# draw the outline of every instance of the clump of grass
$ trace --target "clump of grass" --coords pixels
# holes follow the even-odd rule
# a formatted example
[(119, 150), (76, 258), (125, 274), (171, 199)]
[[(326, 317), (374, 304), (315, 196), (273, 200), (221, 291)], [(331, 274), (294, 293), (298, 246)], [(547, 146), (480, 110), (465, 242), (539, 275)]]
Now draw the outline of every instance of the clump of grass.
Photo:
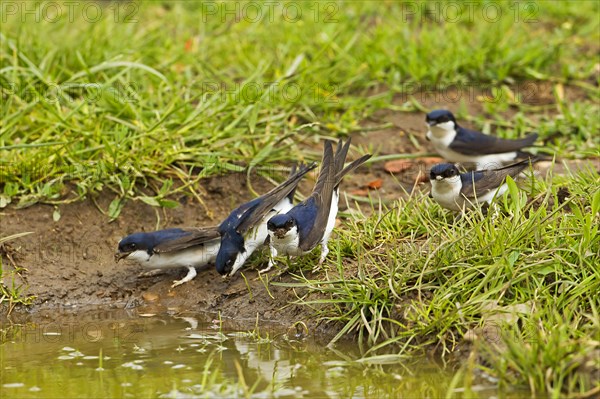
[[(464, 9), (459, 20), (449, 20), (439, 11), (453, 8), (446, 3), (418, 4), (357, 2), (317, 4), (297, 2), (299, 19), (290, 21), (281, 5), (262, 8), (263, 18), (257, 21), (221, 12), (226, 3), (215, 4), (217, 13), (203, 3), (109, 3), (101, 6), (103, 18), (94, 21), (84, 18), (80, 4), (56, 18), (43, 18), (45, 3), (13, 2), (17, 10), (39, 9), (37, 15), (6, 14), (0, 39), (0, 152), (0, 206), (12, 201), (22, 207), (41, 201), (51, 203), (75, 201), (105, 190), (115, 198), (104, 212), (115, 219), (126, 200), (142, 201), (155, 206), (176, 206), (168, 196), (181, 193), (200, 199), (195, 179), (246, 168), (268, 173), (272, 164), (305, 158), (300, 149), (301, 143), (363, 130), (361, 125), (378, 110), (394, 109), (422, 91), (444, 91), (449, 85), (513, 87), (525, 79), (586, 86), (583, 96), (550, 111), (558, 122), (542, 122), (543, 132), (558, 129), (560, 140), (571, 144), (555, 144), (555, 149), (563, 156), (580, 155), (596, 145), (597, 118), (584, 116), (597, 114), (597, 75), (598, 27), (596, 2), (556, 6), (547, 2), (527, 4), (495, 3), (493, 20), (485, 17), (483, 4), (472, 3), (473, 12)], [(502, 102), (489, 114), (500, 122), (508, 105)], [(537, 120), (516, 127), (538, 128)], [(253, 3), (239, 2), (240, 10)], [(415, 110), (414, 106), (401, 106), (401, 110)], [(534, 112), (545, 115), (547, 108)]]
[[(6, 313), (10, 314), (16, 305), (20, 304), (25, 305), (30, 305), (36, 297), (25, 293), (25, 289), (22, 284), (17, 283), (17, 280), (25, 280), (21, 274), (24, 269), (18, 266), (9, 252), (11, 250), (6, 248), (6, 243), (17, 238), (32, 234), (31, 232), (17, 233), (10, 236), (0, 238), (0, 305), (7, 304)], [(10, 264), (10, 269), (6, 270), (4, 263), (5, 256)]]
[[(600, 185), (596, 171), (590, 167), (578, 173), (552, 179), (526, 182), (526, 189), (520, 191), (512, 180), (504, 197), (497, 199), (498, 209), (485, 215), (475, 210), (456, 220), (423, 194), (416, 193), (406, 199), (399, 199), (394, 207), (384, 212), (349, 220), (331, 246), (338, 259), (317, 279), (310, 279), (299, 272), (295, 286), (307, 287), (312, 294), (300, 299), (301, 303), (314, 308), (323, 319), (343, 323), (340, 332), (332, 341), (332, 345), (345, 334), (356, 334), (366, 362), (383, 354), (405, 355), (433, 349), (444, 358), (474, 341), (481, 350), (477, 366), (497, 378), (506, 386), (520, 385), (528, 387), (533, 393), (550, 392), (555, 397), (563, 392), (583, 394), (599, 388), (594, 378), (600, 365), (589, 353), (599, 353), (600, 271)], [(558, 190), (566, 188), (571, 194), (563, 201)]]

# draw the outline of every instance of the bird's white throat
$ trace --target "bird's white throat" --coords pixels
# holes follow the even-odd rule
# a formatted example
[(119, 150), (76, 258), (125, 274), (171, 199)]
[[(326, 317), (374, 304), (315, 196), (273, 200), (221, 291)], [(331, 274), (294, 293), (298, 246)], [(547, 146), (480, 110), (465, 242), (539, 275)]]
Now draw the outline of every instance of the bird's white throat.
[(299, 247), (299, 235), (297, 226), (293, 226), (283, 237), (279, 238), (271, 231), (269, 231), (270, 240), (270, 244), (272, 248), (274, 248), (276, 252), (275, 256), (286, 255), (296, 256), (303, 254)]
[(452, 192), (460, 192), (461, 188), (462, 188), (462, 184), (460, 176), (456, 175), (451, 177), (444, 178), (440, 180), (436, 179), (431, 181), (432, 188), (441, 193)]
[(447, 121), (449, 122), (440, 123), (429, 127), (428, 131), (427, 136), (430, 140), (446, 140), (450, 139), (449, 143), (453, 140), (456, 135), (456, 127), (454, 121)]
[(143, 250), (138, 250), (131, 252), (125, 259), (130, 260), (138, 263), (145, 266), (144, 263), (145, 262), (149, 261), (151, 256), (149, 255), (147, 251)]
[(436, 201), (446, 208), (456, 210), (460, 210), (464, 200), (461, 196), (461, 192), (462, 184), (460, 176), (452, 176), (454, 177), (445, 178), (441, 180), (437, 180), (435, 179), (431, 180), (432, 189), (431, 190), (431, 194)]

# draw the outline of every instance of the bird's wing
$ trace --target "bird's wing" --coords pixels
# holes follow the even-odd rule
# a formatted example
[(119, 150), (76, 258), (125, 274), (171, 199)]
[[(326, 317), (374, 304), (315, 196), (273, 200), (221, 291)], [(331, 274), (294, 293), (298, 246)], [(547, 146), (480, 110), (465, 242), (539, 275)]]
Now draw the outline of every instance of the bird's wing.
[(342, 138), (339, 140), (337, 145), (336, 150), (334, 157), (334, 172), (336, 176), (340, 173), (344, 166), (345, 160), (351, 144), (351, 140), (350, 137), (344, 145)]
[(372, 156), (371, 154), (367, 154), (356, 160), (351, 163), (342, 170), (336, 175), (336, 188), (340, 184), (344, 176), (357, 168), (367, 161)]
[(324, 230), (319, 229), (316, 221), (319, 211), (316, 204), (316, 197), (310, 195), (306, 200), (298, 204), (287, 213), (290, 216), (297, 221), (298, 232), (300, 237), (299, 242), (299, 248), (305, 251), (310, 251), (319, 243), (319, 232), (321, 232), (321, 238)]
[(202, 228), (181, 228), (181, 234), (179, 234), (172, 239), (162, 242), (153, 248), (155, 253), (162, 253), (180, 250), (194, 246), (201, 245), (219, 238), (219, 234), (217, 226)]
[(258, 204), (261, 198), (258, 198), (243, 204), (239, 206), (235, 209), (219, 224), (218, 229), (221, 236), (222, 236), (228, 232), (235, 231), (238, 227), (252, 212)]
[(457, 129), (457, 133), (449, 148), (461, 154), (470, 155), (495, 154), (519, 151), (521, 149), (532, 145), (538, 137), (537, 133), (534, 133), (521, 139), (513, 140), (500, 138), (488, 135), (461, 127)]
[(529, 166), (530, 162), (534, 162), (536, 161), (527, 159), (517, 163), (509, 165), (505, 167), (497, 169), (471, 172), (461, 174), (462, 185), (461, 194), (468, 199), (474, 199), (495, 190), (504, 183), (507, 176), (514, 178)]
[[(305, 167), (305, 165), (302, 161), (298, 164), (294, 163), (291, 167), (289, 177), (291, 177), (295, 175), (297, 170)], [(294, 197), (297, 189), (297, 185), (288, 193), (287, 197), (290, 201), (290, 203), (293, 203)]]
[[(311, 196), (305, 201), (301, 205), (316, 213), (311, 227), (305, 230), (305, 234), (301, 234), (299, 246), (304, 251), (312, 250), (322, 240), (328, 221), (335, 184), (335, 163), (331, 141), (325, 141), (320, 173)], [(340, 152), (339, 146), (335, 153)]]
[(302, 166), (294, 175), (290, 176), (287, 180), (264, 195), (252, 201), (254, 205), (245, 211), (243, 217), (240, 217), (237, 224), (234, 228), (238, 233), (243, 234), (258, 224), (265, 216), (269, 212), (281, 201), (294, 190), (304, 175), (316, 167), (315, 163), (306, 166)]

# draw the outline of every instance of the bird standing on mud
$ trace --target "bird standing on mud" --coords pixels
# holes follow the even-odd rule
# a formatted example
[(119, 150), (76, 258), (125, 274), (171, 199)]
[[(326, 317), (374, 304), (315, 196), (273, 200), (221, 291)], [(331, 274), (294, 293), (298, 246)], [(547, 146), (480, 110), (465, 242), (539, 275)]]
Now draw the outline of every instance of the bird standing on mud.
[(239, 206), (219, 225), (219, 233), (221, 237), (221, 245), (216, 260), (216, 269), (220, 274), (231, 276), (242, 267), (245, 262), (258, 247), (264, 244), (268, 236), (266, 224), (271, 217), (279, 213), (286, 212), (292, 208), (292, 201), (296, 187), (304, 175), (316, 167), (314, 163), (307, 166), (303, 165), (284, 182), (269, 192), (262, 196)]
[(151, 232), (140, 232), (129, 235), (120, 240), (115, 258), (117, 262), (123, 259), (133, 260), (145, 268), (155, 269), (163, 269), (185, 267), (189, 270), (183, 279), (174, 281), (171, 288), (192, 280), (196, 275), (195, 267), (200, 267), (215, 261), (220, 245), (219, 233), (216, 226), (205, 228), (175, 228)]
[(329, 251), (327, 243), (333, 230), (338, 210), (339, 192), (339, 186), (344, 176), (361, 165), (371, 157), (371, 155), (365, 155), (344, 168), (345, 161), (350, 145), (350, 139), (345, 144), (340, 139), (334, 156), (331, 140), (325, 142), (320, 174), (310, 197), (295, 206), (287, 212), (283, 212), (270, 218), (267, 224), (271, 254), (268, 270), (273, 266), (273, 257), (280, 255), (298, 256), (309, 252), (321, 243), (321, 255), (319, 265), (324, 261)]
[(512, 140), (490, 136), (480, 132), (464, 128), (458, 125), (453, 114), (446, 110), (434, 110), (426, 115), (426, 122), (428, 126), (427, 139), (431, 141), (436, 151), (449, 162), (462, 162), (475, 163), (478, 170), (498, 168), (507, 162), (511, 162), (518, 158), (528, 158), (532, 155), (521, 150), (524, 148), (531, 146), (538, 136), (536, 132), (522, 139)]

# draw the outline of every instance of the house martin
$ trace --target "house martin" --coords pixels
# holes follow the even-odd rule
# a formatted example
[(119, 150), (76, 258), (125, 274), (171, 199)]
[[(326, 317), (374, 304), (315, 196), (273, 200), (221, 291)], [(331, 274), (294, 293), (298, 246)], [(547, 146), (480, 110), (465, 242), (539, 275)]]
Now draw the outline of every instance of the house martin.
[(427, 139), (431, 141), (436, 151), (449, 162), (475, 163), (478, 170), (491, 169), (501, 166), (505, 163), (514, 161), (519, 158), (528, 158), (532, 155), (521, 150), (532, 145), (538, 137), (536, 132), (524, 138), (515, 140), (503, 139), (465, 128), (458, 125), (453, 114), (447, 110), (434, 110), (426, 115), (426, 122), (428, 126)]
[(292, 208), (292, 203), (295, 190), (301, 179), (310, 171), (315, 168), (317, 164), (313, 163), (307, 166), (302, 164), (297, 171), (293, 170), (291, 175), (287, 180), (264, 195), (241, 205), (230, 213), (228, 217), (219, 225), (219, 233), (221, 237), (221, 245), (215, 263), (217, 271), (222, 275), (231, 276), (242, 267), (245, 262), (258, 247), (264, 244), (268, 236), (266, 224), (271, 217), (282, 212), (286, 212)]
[(455, 211), (461, 211), (467, 208), (472, 208), (478, 203), (490, 203), (494, 197), (502, 195), (507, 189), (505, 181), (507, 176), (516, 177), (538, 159), (525, 160), (497, 169), (484, 170), (460, 173), (456, 165), (448, 163), (437, 164), (431, 168), (429, 178), (432, 186), (430, 196), (443, 207)]
[(188, 268), (188, 273), (183, 279), (174, 281), (172, 288), (192, 280), (196, 275), (195, 267), (200, 267), (215, 261), (220, 245), (220, 238), (217, 226), (205, 228), (174, 228), (151, 232), (140, 232), (129, 235), (120, 240), (114, 259), (118, 262), (122, 259), (132, 260), (146, 268), (155, 269), (164, 269), (182, 267)]
[(262, 272), (269, 270), (273, 265), (273, 257), (281, 255), (298, 256), (309, 252), (321, 243), (321, 256), (318, 264), (323, 263), (329, 251), (327, 244), (334, 227), (338, 210), (339, 192), (339, 186), (344, 176), (361, 165), (371, 157), (371, 155), (365, 155), (343, 168), (350, 145), (350, 138), (345, 144), (340, 139), (334, 156), (332, 141), (326, 141), (319, 176), (311, 196), (288, 211), (279, 214), (270, 218), (267, 224), (271, 257), (268, 268)]

